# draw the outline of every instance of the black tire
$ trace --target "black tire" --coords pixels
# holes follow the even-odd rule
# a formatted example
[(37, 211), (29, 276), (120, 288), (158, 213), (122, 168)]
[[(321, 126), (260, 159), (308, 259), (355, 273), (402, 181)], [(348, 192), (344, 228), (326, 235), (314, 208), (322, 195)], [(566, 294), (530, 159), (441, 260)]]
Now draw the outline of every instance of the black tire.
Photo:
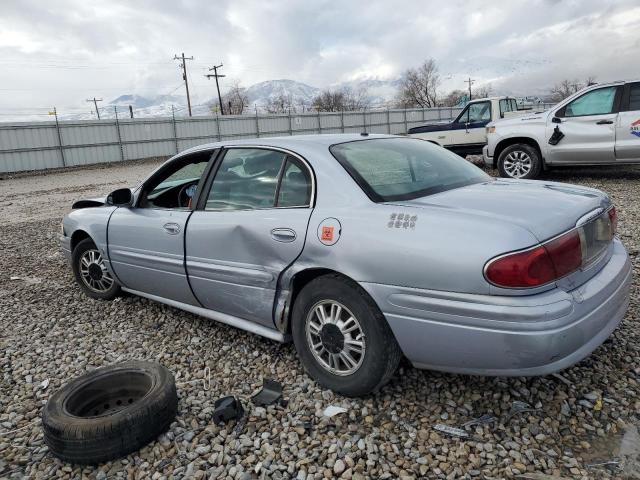
[[(337, 274), (320, 276), (308, 283), (300, 292), (296, 299), (292, 314), (292, 335), (296, 350), (306, 371), (312, 378), (325, 387), (347, 396), (362, 396), (375, 392), (388, 382), (395, 372), (402, 357), (402, 353), (386, 320), (376, 304), (360, 286)], [(307, 339), (307, 327), (312, 313), (317, 306), (328, 301), (338, 303), (356, 319), (364, 336), (364, 353), (358, 356), (361, 365), (352, 373), (335, 374), (317, 359)], [(344, 352), (344, 334), (342, 348)], [(343, 367), (348, 365), (343, 361)]]
[[(542, 160), (540, 154), (537, 149), (527, 144), (514, 144), (505, 148), (500, 154), (498, 158), (498, 168), (500, 176), (506, 178), (533, 179), (538, 177), (542, 170)], [(530, 167), (527, 173), (520, 176), (514, 175), (510, 173), (510, 168), (504, 164), (510, 162), (510, 155), (511, 158), (519, 156), (524, 159), (529, 159), (530, 163)]]
[[(111, 300), (120, 294), (121, 290), (120, 286), (107, 270), (101, 259), (101, 254), (92, 240), (88, 238), (79, 242), (74, 249), (72, 253), (72, 267), (76, 281), (85, 294), (93, 299), (106, 300)], [(93, 251), (97, 252), (99, 261), (96, 265), (102, 264), (102, 268), (96, 266), (91, 272), (99, 280), (91, 279), (87, 281), (83, 275), (81, 264), (84, 256), (89, 254)], [(109, 286), (105, 289), (100, 289), (100, 285)], [(101, 273), (95, 273), (99, 269)], [(95, 282), (92, 286), (90, 282)]]
[(53, 394), (43, 410), (42, 419), (44, 439), (52, 454), (67, 462), (78, 464), (93, 465), (123, 456), (138, 450), (167, 429), (175, 417), (177, 409), (177, 395), (173, 376), (169, 370), (157, 363), (140, 361), (128, 361), (119, 364), (95, 370), (72, 381)]

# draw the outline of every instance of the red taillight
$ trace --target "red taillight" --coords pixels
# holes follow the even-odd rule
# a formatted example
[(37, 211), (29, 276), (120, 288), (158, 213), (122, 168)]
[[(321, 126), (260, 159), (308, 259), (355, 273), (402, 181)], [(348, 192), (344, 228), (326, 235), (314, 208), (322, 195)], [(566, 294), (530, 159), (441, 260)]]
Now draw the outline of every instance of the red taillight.
[(617, 230), (617, 213), (615, 207), (611, 207), (607, 212), (609, 217), (611, 228), (611, 237), (613, 238)]
[(580, 238), (578, 232), (574, 230), (534, 249), (502, 256), (490, 261), (487, 265), (485, 271), (486, 278), (495, 285), (510, 288), (528, 288), (542, 285), (564, 276), (580, 267), (582, 263), (582, 254)]
[(515, 287), (531, 287), (541, 285), (549, 282), (553, 280), (555, 275), (555, 270), (548, 254), (544, 247), (541, 246), (528, 251), (511, 254), (495, 259), (488, 264), (485, 270), (485, 274), (488, 280), (495, 285), (514, 288)]
[(555, 278), (560, 278), (578, 269), (582, 264), (582, 255), (581, 240), (577, 230), (572, 231), (553, 240), (545, 244), (544, 247), (548, 253), (555, 268)]
[(613, 206), (591, 220), (560, 236), (528, 250), (506, 254), (489, 261), (485, 267), (485, 276), (488, 281), (497, 286), (509, 288), (526, 288), (540, 286), (563, 277), (594, 261), (601, 256), (615, 235), (617, 224), (617, 214)]

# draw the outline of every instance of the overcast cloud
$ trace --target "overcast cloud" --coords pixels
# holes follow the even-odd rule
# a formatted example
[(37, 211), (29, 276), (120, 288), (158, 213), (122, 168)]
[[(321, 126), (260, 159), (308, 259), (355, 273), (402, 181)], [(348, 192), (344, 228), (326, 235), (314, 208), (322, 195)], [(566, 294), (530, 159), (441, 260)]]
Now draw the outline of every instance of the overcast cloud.
[(443, 80), (442, 91), (464, 87), (463, 79), (470, 74), (478, 84), (491, 83), (494, 90), (520, 94), (541, 94), (562, 79), (595, 76), (601, 81), (640, 77), (640, 3), (636, 1), (556, 0), (486, 2), (468, 1), (297, 1), (239, 0), (193, 1), (116, 1), (58, 0), (52, 3), (33, 0), (3, 0), (0, 21), (0, 109), (8, 113), (44, 111), (55, 104), (59, 110), (88, 109), (85, 99), (96, 96), (109, 100), (126, 93), (145, 95), (183, 93), (181, 76), (173, 56), (182, 52), (196, 59), (188, 63), (195, 102), (204, 101), (214, 96), (214, 83), (203, 76), (211, 65), (224, 62), (225, 86), (234, 78), (246, 86), (263, 80), (288, 78), (320, 87), (358, 78), (392, 79), (431, 56), (437, 61)]

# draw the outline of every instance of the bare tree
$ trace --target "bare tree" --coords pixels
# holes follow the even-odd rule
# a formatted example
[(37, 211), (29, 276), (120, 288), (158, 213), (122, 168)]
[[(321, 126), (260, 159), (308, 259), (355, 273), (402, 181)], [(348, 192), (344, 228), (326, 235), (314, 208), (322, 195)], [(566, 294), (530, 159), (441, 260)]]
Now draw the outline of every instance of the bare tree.
[[(248, 98), (246, 94), (246, 89), (240, 85), (239, 81), (235, 81), (227, 92), (222, 96), (223, 110), (225, 114), (232, 115), (240, 115), (248, 105)], [(219, 103), (217, 99), (211, 108), (212, 112), (217, 113), (221, 111)]]
[(585, 87), (590, 86), (595, 84), (595, 76), (588, 76), (584, 82), (581, 82), (576, 79), (572, 80), (565, 79), (558, 84), (554, 85), (550, 92), (554, 100), (558, 102), (572, 95), (580, 90)]
[(346, 87), (339, 90), (335, 90), (327, 89), (319, 93), (312, 101), (312, 106), (316, 111), (331, 112), (348, 111), (361, 110), (369, 106), (368, 93), (362, 89), (355, 91), (350, 88)]
[(440, 78), (435, 60), (429, 58), (419, 68), (410, 68), (404, 73), (396, 103), (401, 107), (415, 107), (428, 108), (437, 106), (437, 90), (440, 84)]
[(491, 96), (492, 92), (492, 88), (491, 84), (487, 84), (477, 87), (473, 93), (473, 97), (474, 99), (485, 98)]
[(281, 93), (274, 98), (270, 99), (265, 108), (268, 113), (274, 114), (278, 114), (287, 113), (291, 111), (296, 112), (295, 107), (293, 102), (293, 98), (291, 94), (286, 95), (286, 94)]
[(457, 89), (452, 91), (443, 98), (440, 103), (441, 106), (449, 107), (453, 107), (458, 106), (464, 102), (467, 98), (467, 92)]

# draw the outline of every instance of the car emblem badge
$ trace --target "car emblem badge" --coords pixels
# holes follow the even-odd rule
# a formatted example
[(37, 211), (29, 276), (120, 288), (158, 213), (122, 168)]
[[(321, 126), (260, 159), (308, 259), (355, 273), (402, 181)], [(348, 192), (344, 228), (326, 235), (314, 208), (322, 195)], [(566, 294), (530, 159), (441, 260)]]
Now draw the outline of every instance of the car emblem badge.
[(337, 219), (333, 218), (326, 218), (319, 224), (317, 232), (318, 238), (322, 244), (329, 246), (333, 245), (339, 240), (341, 233), (341, 224)]

